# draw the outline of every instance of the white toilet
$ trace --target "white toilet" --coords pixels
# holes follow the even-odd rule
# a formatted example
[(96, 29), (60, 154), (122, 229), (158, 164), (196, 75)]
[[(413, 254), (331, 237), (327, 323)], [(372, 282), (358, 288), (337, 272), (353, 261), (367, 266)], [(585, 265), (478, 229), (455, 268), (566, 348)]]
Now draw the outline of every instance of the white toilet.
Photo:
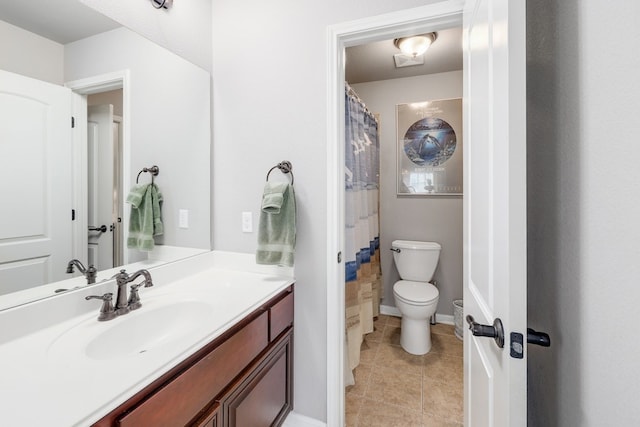
[(439, 297), (438, 289), (429, 282), (433, 277), (438, 262), (441, 246), (437, 243), (416, 241), (396, 240), (391, 243), (395, 264), (402, 280), (395, 283), (393, 287), (396, 306), (402, 314), (401, 327), (401, 347), (410, 354), (421, 355), (428, 353), (431, 348), (430, 323), (430, 317), (435, 314)]

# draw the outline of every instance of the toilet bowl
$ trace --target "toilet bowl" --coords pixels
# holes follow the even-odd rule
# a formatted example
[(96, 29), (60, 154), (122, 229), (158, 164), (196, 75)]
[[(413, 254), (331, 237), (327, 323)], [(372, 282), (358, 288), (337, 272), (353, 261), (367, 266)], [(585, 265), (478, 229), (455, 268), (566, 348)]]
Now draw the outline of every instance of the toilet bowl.
[(433, 277), (437, 264), (441, 247), (438, 243), (400, 240), (392, 241), (392, 250), (394, 254), (394, 261), (402, 280), (395, 283), (393, 287), (395, 303), (402, 316), (401, 323), (401, 346), (407, 352), (416, 355), (422, 355), (427, 353), (431, 350), (430, 317), (435, 314), (439, 297), (439, 290), (429, 282)]
[(439, 293), (436, 287), (429, 283), (400, 280), (394, 284), (394, 295), (396, 306), (402, 315), (401, 324), (401, 346), (409, 353), (417, 355), (427, 354), (431, 348), (430, 325), (430, 317), (435, 314), (439, 297)]

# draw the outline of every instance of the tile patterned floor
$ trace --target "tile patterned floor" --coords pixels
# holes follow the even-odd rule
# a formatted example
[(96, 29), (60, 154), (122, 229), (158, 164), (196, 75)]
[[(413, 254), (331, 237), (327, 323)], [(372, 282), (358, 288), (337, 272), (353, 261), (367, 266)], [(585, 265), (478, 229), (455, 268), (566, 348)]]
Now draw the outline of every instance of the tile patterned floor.
[(416, 356), (406, 353), (400, 346), (400, 318), (390, 316), (380, 315), (374, 324), (374, 332), (366, 336), (361, 348), (361, 362), (355, 371), (356, 384), (346, 388), (346, 427), (418, 427), (463, 426), (463, 355), (462, 342), (455, 337), (453, 326), (441, 324), (432, 326), (432, 350), (425, 356)]

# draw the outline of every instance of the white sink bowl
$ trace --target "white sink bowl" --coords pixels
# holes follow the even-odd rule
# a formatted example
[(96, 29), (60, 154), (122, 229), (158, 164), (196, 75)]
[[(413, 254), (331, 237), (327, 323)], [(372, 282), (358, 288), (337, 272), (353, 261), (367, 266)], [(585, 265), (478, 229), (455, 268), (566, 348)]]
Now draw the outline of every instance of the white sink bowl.
[(215, 321), (216, 308), (209, 303), (196, 300), (185, 300), (176, 302), (158, 302), (145, 304), (139, 309), (105, 322), (98, 322), (95, 316), (80, 323), (59, 336), (48, 348), (49, 357), (62, 357), (68, 359), (78, 356), (84, 357), (97, 361), (136, 357), (140, 357), (160, 351), (170, 351), (196, 341), (211, 328), (211, 324)]

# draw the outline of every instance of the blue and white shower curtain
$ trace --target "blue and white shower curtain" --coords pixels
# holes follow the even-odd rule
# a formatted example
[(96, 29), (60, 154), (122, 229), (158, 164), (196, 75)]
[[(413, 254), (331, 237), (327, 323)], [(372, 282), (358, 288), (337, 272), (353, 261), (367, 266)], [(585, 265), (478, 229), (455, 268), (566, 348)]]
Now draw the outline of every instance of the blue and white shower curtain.
[(364, 334), (373, 332), (373, 319), (379, 312), (381, 278), (379, 259), (379, 221), (378, 217), (379, 197), (379, 144), (378, 121), (368, 110), (352, 89), (347, 85), (345, 89), (345, 252), (346, 283), (345, 288), (347, 354), (348, 364), (346, 384), (352, 383), (349, 376), (359, 361), (360, 347)]

